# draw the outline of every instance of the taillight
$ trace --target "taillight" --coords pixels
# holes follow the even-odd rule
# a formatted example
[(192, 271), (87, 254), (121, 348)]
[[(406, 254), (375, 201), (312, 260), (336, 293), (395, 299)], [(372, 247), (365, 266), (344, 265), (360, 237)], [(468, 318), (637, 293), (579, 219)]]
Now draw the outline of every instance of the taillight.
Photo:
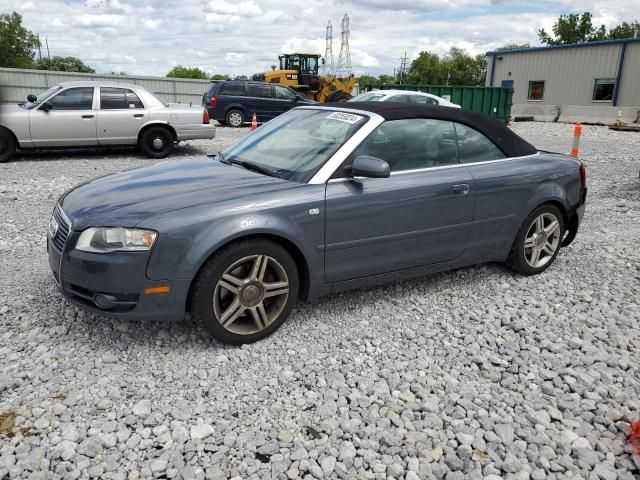
[(211, 96), (209, 100), (209, 105), (214, 108), (217, 106), (217, 97), (215, 96)]
[(210, 118), (207, 109), (203, 109), (203, 123), (205, 124), (209, 124), (210, 122)]
[(586, 188), (587, 186), (587, 177), (586, 168), (583, 162), (581, 162), (580, 165), (579, 169), (581, 184), (581, 188)]

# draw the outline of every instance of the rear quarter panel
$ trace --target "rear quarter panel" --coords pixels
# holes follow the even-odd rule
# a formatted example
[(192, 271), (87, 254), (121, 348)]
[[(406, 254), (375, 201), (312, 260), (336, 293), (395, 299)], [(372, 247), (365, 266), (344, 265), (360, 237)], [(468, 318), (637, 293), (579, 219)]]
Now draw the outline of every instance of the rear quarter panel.
[(467, 245), (468, 251), (477, 255), (476, 261), (501, 261), (507, 258), (518, 231), (530, 213), (543, 203), (554, 202), (566, 213), (579, 203), (580, 191), (579, 161), (561, 154), (538, 153), (534, 155), (502, 161), (482, 163), (468, 166), (474, 178), (474, 194), (475, 198), (474, 223)]

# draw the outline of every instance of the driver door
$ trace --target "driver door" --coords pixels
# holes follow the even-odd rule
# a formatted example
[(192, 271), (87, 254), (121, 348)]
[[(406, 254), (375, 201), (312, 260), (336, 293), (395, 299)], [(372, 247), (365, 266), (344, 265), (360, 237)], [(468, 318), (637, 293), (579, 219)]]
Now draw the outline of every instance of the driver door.
[[(452, 122), (427, 119), (410, 119), (385, 122), (362, 143), (326, 187), (325, 280), (330, 283), (392, 272), (456, 259), (464, 253), (472, 222), (474, 207), (473, 182), (470, 171), (458, 162), (455, 132)], [(357, 155), (369, 155), (386, 160), (392, 170), (390, 178), (349, 178), (349, 164)]]
[(29, 118), (32, 141), (35, 147), (51, 147), (88, 146), (97, 145), (96, 114), (94, 102), (94, 86), (87, 87), (73, 87), (62, 90), (46, 102), (51, 104), (52, 109), (48, 111), (43, 110), (42, 105), (31, 110)]

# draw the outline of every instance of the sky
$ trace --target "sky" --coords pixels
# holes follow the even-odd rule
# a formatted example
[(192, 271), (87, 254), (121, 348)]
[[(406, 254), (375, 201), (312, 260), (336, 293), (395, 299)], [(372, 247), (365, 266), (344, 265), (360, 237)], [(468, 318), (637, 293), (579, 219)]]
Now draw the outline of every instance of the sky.
[(278, 54), (296, 51), (325, 53), (325, 31), (328, 20), (333, 24), (333, 51), (336, 62), (340, 51), (340, 23), (345, 12), (350, 16), (350, 51), (355, 75), (393, 73), (405, 52), (410, 61), (424, 50), (443, 54), (452, 46), (463, 48), (472, 54), (484, 53), (507, 43), (528, 43), (538, 45), (537, 29), (544, 28), (549, 31), (560, 14), (589, 11), (594, 15), (595, 23), (610, 26), (640, 18), (637, 0), (341, 0), (301, 2), (294, 0), (0, 0), (0, 13), (19, 12), (27, 28), (48, 40), (51, 56), (77, 56), (100, 73), (117, 72), (140, 75), (163, 76), (175, 65), (196, 66), (211, 74), (249, 75), (267, 70), (276, 63)]

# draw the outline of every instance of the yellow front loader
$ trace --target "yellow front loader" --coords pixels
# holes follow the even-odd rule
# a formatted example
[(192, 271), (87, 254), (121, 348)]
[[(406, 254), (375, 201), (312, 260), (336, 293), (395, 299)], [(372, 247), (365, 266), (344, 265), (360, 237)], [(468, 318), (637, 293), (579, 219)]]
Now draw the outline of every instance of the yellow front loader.
[(294, 53), (279, 56), (280, 63), (279, 68), (262, 74), (254, 75), (254, 80), (262, 80), (287, 86), (306, 96), (310, 99), (321, 103), (330, 102), (343, 102), (352, 98), (352, 91), (356, 81), (353, 75), (343, 79), (336, 78), (332, 75), (318, 75), (320, 59), (320, 54)]

